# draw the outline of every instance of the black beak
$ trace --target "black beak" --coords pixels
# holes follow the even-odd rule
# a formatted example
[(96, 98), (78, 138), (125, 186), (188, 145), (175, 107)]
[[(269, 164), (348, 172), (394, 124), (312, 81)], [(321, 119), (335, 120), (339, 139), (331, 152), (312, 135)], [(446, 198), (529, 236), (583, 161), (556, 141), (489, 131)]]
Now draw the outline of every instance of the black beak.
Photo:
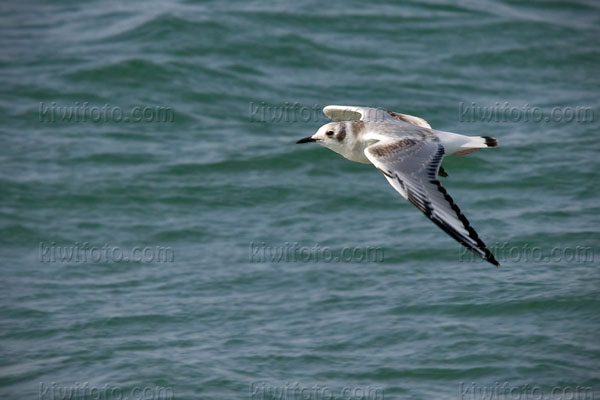
[(306, 143), (311, 142), (316, 142), (317, 140), (312, 138), (311, 136), (304, 138), (297, 141), (296, 144)]

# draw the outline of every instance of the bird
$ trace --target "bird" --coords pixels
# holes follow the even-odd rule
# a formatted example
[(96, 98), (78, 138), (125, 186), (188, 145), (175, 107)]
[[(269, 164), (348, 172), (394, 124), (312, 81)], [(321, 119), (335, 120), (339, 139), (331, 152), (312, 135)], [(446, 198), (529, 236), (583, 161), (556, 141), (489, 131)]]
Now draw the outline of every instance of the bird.
[(501, 265), (486, 246), (439, 180), (437, 176), (448, 176), (441, 166), (444, 156), (456, 156), (465, 155), (484, 148), (498, 147), (498, 140), (489, 136), (469, 136), (432, 129), (428, 122), (422, 118), (377, 108), (355, 106), (327, 105), (322, 112), (332, 121), (320, 127), (314, 135), (296, 141), (297, 144), (314, 142), (339, 154), (351, 161), (366, 164), (372, 164), (380, 171), (395, 190), (411, 203), (436, 225), (470, 251), (497, 267)]

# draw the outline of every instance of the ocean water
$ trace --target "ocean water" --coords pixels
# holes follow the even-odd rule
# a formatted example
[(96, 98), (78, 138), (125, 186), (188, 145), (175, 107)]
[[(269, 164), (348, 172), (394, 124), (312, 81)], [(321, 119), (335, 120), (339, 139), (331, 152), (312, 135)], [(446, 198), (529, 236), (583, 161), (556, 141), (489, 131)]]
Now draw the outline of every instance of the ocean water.
[[(599, 232), (600, 6), (596, 1), (409, 1), (405, 2), (181, 1), (113, 2), (68, 0), (55, 2), (8, 1), (0, 6), (1, 147), (0, 152), (0, 398), (5, 399), (309, 399), (427, 399), (534, 398), (575, 399), (600, 397), (600, 236)], [(296, 145), (295, 140), (313, 134), (326, 120), (318, 110), (329, 103), (370, 106), (421, 116), (440, 130), (497, 137), (500, 147), (443, 161), (449, 176), (441, 181), (502, 265), (498, 269), (471, 256), (395, 192), (374, 167), (353, 163), (317, 145)]]

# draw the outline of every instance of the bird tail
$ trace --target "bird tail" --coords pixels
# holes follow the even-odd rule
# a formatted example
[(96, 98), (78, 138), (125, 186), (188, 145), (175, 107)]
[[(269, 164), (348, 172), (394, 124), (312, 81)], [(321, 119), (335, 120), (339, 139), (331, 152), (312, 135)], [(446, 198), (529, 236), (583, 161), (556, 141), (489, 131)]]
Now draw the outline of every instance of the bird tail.
[(481, 142), (483, 142), (483, 147), (497, 147), (498, 145), (498, 140), (490, 136), (481, 136), (479, 137), (474, 138), (477, 139)]
[(457, 156), (469, 154), (483, 148), (498, 147), (498, 140), (490, 136), (476, 136), (474, 137), (469, 137), (468, 136), (469, 140), (461, 144), (460, 149), (451, 154)]

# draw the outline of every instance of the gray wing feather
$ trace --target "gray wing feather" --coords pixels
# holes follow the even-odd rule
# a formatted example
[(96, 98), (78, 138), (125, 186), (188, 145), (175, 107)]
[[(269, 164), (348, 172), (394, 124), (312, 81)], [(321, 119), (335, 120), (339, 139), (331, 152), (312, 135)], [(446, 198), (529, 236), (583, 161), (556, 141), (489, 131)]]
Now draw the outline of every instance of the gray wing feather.
[(439, 227), (465, 247), (494, 265), (500, 265), (488, 249), (437, 178), (439, 169), (444, 155), (444, 148), (434, 136), (425, 137), (407, 137), (396, 140), (386, 140), (373, 144), (365, 149), (365, 155), (384, 175), (390, 184), (404, 197), (408, 200)]

